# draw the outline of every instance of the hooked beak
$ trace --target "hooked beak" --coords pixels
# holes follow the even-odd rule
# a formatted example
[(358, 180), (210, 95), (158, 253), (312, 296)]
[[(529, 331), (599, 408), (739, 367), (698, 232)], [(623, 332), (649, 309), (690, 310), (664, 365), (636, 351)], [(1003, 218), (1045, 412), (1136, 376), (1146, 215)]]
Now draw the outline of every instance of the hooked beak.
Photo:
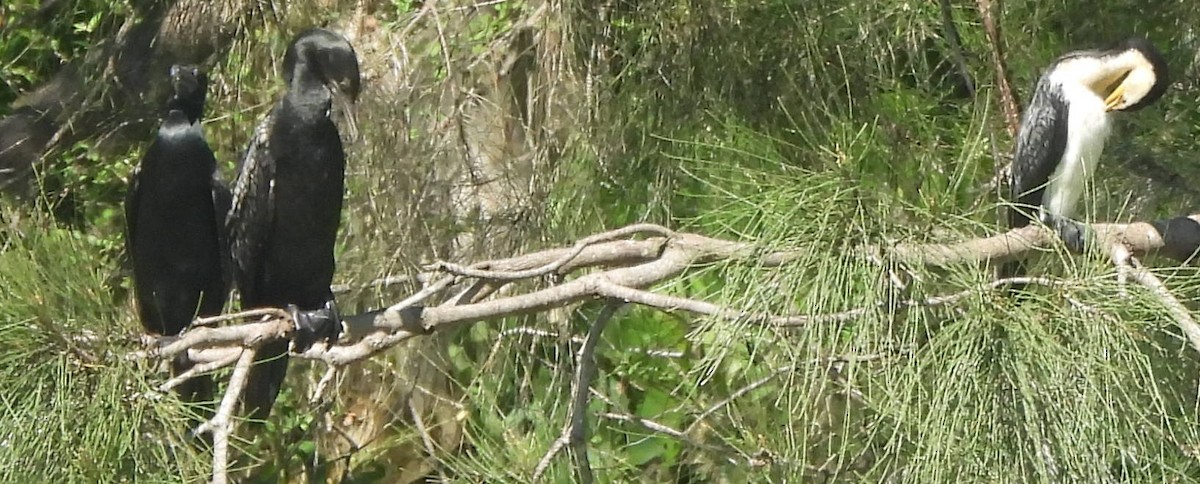
[(340, 114), (340, 118), (344, 123), (346, 140), (348, 144), (356, 142), (359, 137), (359, 132), (357, 126), (357, 113), (355, 100), (349, 95), (336, 87), (332, 90), (334, 93), (333, 100), (334, 110)]
[(1106, 112), (1110, 112), (1117, 109), (1118, 106), (1123, 102), (1124, 98), (1125, 84), (1121, 83), (1111, 92), (1105, 100), (1105, 104)]

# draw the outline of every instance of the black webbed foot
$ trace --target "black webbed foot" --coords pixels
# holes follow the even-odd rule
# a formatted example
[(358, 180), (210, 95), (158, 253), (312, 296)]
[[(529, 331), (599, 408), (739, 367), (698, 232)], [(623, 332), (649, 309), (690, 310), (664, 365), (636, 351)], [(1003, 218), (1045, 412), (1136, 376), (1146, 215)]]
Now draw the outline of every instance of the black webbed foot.
[(1067, 248), (1069, 250), (1075, 253), (1080, 253), (1084, 252), (1087, 238), (1087, 225), (1073, 220), (1067, 217), (1044, 214), (1042, 216), (1042, 222), (1054, 230)]
[(342, 331), (343, 325), (334, 301), (330, 299), (323, 308), (314, 310), (301, 310), (295, 305), (288, 305), (287, 310), (291, 315), (295, 325), (295, 333), (291, 347), (291, 351), (298, 353), (306, 350), (318, 341), (323, 340), (330, 345), (336, 342)]

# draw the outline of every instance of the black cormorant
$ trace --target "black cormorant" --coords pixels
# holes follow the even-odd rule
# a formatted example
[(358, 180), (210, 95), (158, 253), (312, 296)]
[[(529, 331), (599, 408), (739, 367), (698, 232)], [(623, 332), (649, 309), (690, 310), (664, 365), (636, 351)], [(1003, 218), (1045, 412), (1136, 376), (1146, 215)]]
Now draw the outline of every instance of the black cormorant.
[[(1011, 173), (1008, 224), (1011, 229), (1028, 225), (1035, 217), (1056, 230), (1067, 245), (1074, 250), (1082, 250), (1083, 236), (1080, 226), (1070, 219), (1087, 182), (1093, 175), (1110, 129), (1109, 113), (1113, 111), (1136, 111), (1158, 100), (1168, 87), (1168, 76), (1164, 56), (1145, 39), (1134, 38), (1126, 40), (1108, 50), (1089, 50), (1070, 52), (1056, 59), (1040, 77), (1031, 101), (1022, 118)], [(1005, 263), (1000, 270), (1000, 277), (1014, 277), (1024, 274), (1023, 261)]]
[[(195, 317), (220, 314), (227, 296), (223, 223), (231, 195), (216, 176), (216, 160), (203, 135), (201, 125), (207, 83), (205, 74), (195, 67), (176, 65), (169, 71), (174, 91), (167, 103), (167, 113), (155, 138), (130, 180), (125, 202), (127, 251), (133, 265), (133, 279), (139, 317), (147, 332), (164, 335), (178, 335)], [(212, 400), (212, 377), (201, 375), (178, 387), (182, 397), (189, 401)], [(191, 366), (185, 354), (171, 364), (176, 374)]]
[[(360, 86), (358, 60), (351, 44), (340, 35), (323, 29), (311, 29), (295, 37), (283, 59), (287, 92), (258, 126), (239, 170), (228, 221), (235, 279), (244, 309), (267, 307), (287, 308), (293, 315), (297, 329), (295, 340), (297, 351), (306, 348), (318, 339), (336, 340), (341, 328), (330, 287), (334, 271), (334, 248), (342, 207), (345, 158), (339, 132), (330, 115), (334, 93), (357, 97)], [(267, 418), (287, 372), (287, 340), (265, 344), (256, 356), (257, 364), (251, 369), (243, 402), (252, 419)]]

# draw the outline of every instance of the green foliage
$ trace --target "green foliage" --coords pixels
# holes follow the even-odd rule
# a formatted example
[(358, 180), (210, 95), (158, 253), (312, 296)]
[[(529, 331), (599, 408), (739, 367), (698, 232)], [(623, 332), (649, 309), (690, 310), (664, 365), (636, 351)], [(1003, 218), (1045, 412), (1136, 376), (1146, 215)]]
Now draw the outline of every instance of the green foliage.
[(118, 0), (67, 0), (59, 2), (49, 2), (33, 0), (14, 0), (5, 2), (0, 8), (0, 69), (0, 105), (7, 105), (22, 93), (46, 80), (56, 72), (61, 65), (83, 55), (103, 35), (111, 29), (114, 20), (130, 14), (131, 7), (127, 2)]
[[(1013, 481), (1198, 481), (1197, 359), (1154, 297), (1138, 286), (1118, 286), (1107, 261), (1051, 250), (1033, 270), (1070, 281), (1064, 288), (1040, 289), (1020, 302), (978, 288), (991, 277), (987, 268), (967, 266), (938, 270), (882, 266), (859, 255), (862, 245), (959, 240), (996, 232), (996, 196), (987, 185), (1012, 148), (996, 106), (988, 47), (972, 4), (951, 4), (963, 45), (948, 43), (937, 2), (685, 2), (567, 2), (565, 22), (573, 65), (588, 73), (593, 92), (549, 174), (554, 180), (527, 246), (558, 245), (598, 230), (642, 221), (804, 254), (792, 265), (766, 269), (722, 262), (699, 267), (654, 290), (751, 311), (816, 315), (868, 308), (856, 318), (781, 328), (631, 307), (620, 310), (603, 336), (588, 418), (590, 457), (601, 481), (767, 482), (825, 480), (880, 482)], [(29, 217), (9, 225), (0, 257), (0, 338), (0, 382), (4, 382), (0, 461), (4, 480), (198, 480), (208, 471), (205, 450), (190, 447), (182, 433), (186, 410), (149, 390), (164, 374), (123, 359), (136, 328), (128, 306), (113, 296), (123, 181), (138, 155), (103, 157), (88, 143), (69, 150), (64, 176), (83, 188), (84, 228), (69, 232)], [(1123, 120), (1108, 145), (1104, 165), (1122, 168), (1096, 181), (1088, 220), (1146, 218), (1191, 210), (1200, 194), (1187, 182), (1196, 175), (1197, 84), (1185, 79), (1196, 44), (1182, 33), (1200, 19), (1200, 8), (1182, 1), (1149, 13), (1137, 1), (1006, 2), (1002, 13), (1013, 85), (1025, 97), (1045, 62), (1068, 49), (1103, 44), (1137, 30), (1164, 46), (1181, 79), (1158, 105)], [(475, 325), (453, 336), (446, 371), (459, 392), (466, 441), (461, 451), (441, 454), (439, 472), (463, 481), (525, 482), (566, 421), (576, 352), (601, 303), (588, 303), (553, 316), (537, 315)], [(360, 284), (385, 275), (409, 274), (474, 225), (445, 211), (451, 197), (438, 186), (445, 139), (407, 123), (418, 116), (442, 120), (435, 94), (366, 92), (374, 118), (359, 119), (367, 143), (350, 145), (352, 164), (337, 283)], [(215, 69), (207, 132), (228, 174), (279, 88), (277, 63), (290, 31), (336, 14), (309, 12), (251, 31)], [(303, 386), (288, 386), (264, 432), (238, 447), (253, 482), (333, 478)], [(414, 84), (464, 81), (443, 58), (480, 55), (536, 5), (505, 1), (466, 19), (451, 42), (441, 33), (413, 33), (403, 56)], [(81, 55), (81, 42), (109, 21), (80, 3), (71, 20), (45, 34), (26, 29), (0, 48), (9, 87), (43, 81), (58, 60)], [(353, 457), (351, 480), (371, 483), (388, 477), (387, 450), (417, 436), (405, 429)], [(396, 301), (407, 288), (358, 291), (339, 300), (353, 313)], [(380, 12), (388, 29), (402, 30), (423, 10), (418, 2), (392, 1)], [(1157, 272), (1186, 301), (1200, 296), (1194, 269), (1172, 268)], [(909, 307), (896, 303), (971, 290), (953, 305)], [(966, 94), (951, 59), (961, 49), (978, 93)], [(569, 461), (561, 456), (548, 472), (552, 483), (571, 480)], [(31, 16), (33, 3), (4, 7)]]
[[(808, 326), (786, 331), (636, 310), (623, 313), (607, 332), (596, 390), (608, 398), (591, 415), (626, 412), (687, 432), (692, 440), (671, 438), (624, 420), (593, 418), (592, 463), (605, 479), (791, 480), (833, 477), (852, 480), (947, 481), (970, 475), (975, 480), (1192, 480), (1200, 474), (1190, 460), (1196, 418), (1194, 389), (1186, 381), (1196, 360), (1152, 297), (1136, 289), (1118, 300), (1107, 263), (1056, 252), (1038, 269), (1080, 282), (1020, 304), (984, 291), (951, 308), (886, 310), (890, 297), (921, 298), (971, 289), (991, 276), (975, 267), (935, 273), (917, 269), (905, 290), (889, 289), (888, 274), (854, 254), (862, 244), (956, 240), (995, 230), (995, 197), (981, 189), (993, 176), (999, 129), (981, 30), (965, 28), (963, 49), (978, 56), (969, 66), (981, 91), (974, 104), (947, 89), (944, 63), (949, 54), (934, 2), (912, 9), (890, 2), (860, 2), (852, 9), (789, 2), (694, 4), (617, 2), (609, 25), (580, 22), (579, 56), (591, 56), (601, 28), (614, 29), (606, 44), (616, 69), (603, 101), (601, 125), (620, 129), (618, 149), (567, 162), (553, 223), (570, 234), (642, 220), (660, 221), (709, 235), (756, 241), (763, 249), (800, 248), (811, 255), (783, 269), (766, 271), (726, 264), (702, 268), (660, 290), (760, 311), (822, 314), (867, 307), (882, 309), (846, 323)], [(529, 460), (528, 451), (497, 446), (511, 439), (552, 441), (566, 416), (564, 387), (572, 372), (569, 344), (528, 337), (501, 339), (493, 353), (513, 355), (515, 368), (538, 368), (537, 376), (513, 379), (507, 367), (494, 369), (485, 390), (471, 393), (470, 401), (487, 401), (476, 416), (528, 414), (530, 406), (545, 408), (550, 421), (536, 431), (513, 437), (510, 425), (476, 427), (477, 455), (467, 475), (486, 475), (487, 467)], [(1159, 113), (1192, 108), (1169, 100), (1129, 123), (1135, 140), (1109, 140), (1114, 160), (1151, 150), (1175, 171), (1188, 172), (1188, 147), (1150, 148), (1190, 123), (1164, 123)], [(1044, 63), (1067, 48), (1061, 39), (1097, 33), (1074, 22), (1051, 39), (1012, 34), (1010, 64), (1022, 94)], [(1180, 188), (1137, 198), (1138, 218), (1181, 212)], [(686, 361), (658, 358), (655, 365), (633, 360), (648, 341), (665, 348), (685, 348)], [(1089, 211), (1095, 219), (1131, 216), (1129, 200), (1102, 197)], [(1036, 24), (1052, 16), (1032, 1), (1011, 6), (1007, 18)], [(1181, 295), (1194, 291), (1193, 271), (1174, 271), (1167, 281)], [(1121, 193), (1131, 185), (1120, 177), (1100, 178), (1094, 193)], [(544, 396), (533, 390), (504, 398), (521, 387), (560, 389)], [(554, 467), (559, 480), (571, 475), (565, 458)], [(673, 320), (682, 333), (658, 333)], [(575, 318), (572, 334), (581, 334), (585, 318)], [(955, 19), (969, 18), (973, 12), (955, 7)], [(578, 6), (581, 16), (596, 14), (590, 4)]]
[[(153, 391), (150, 368), (126, 360), (134, 334), (126, 304), (117, 304), (105, 283), (110, 271), (94, 244), (78, 233), (53, 227), (34, 218), (25, 218), (18, 229), (10, 225), (1, 232), (5, 245), (0, 257), (0, 336), (6, 342), (0, 352), (0, 381), (4, 381), (0, 419), (0, 480), (11, 482), (27, 481), (82, 482), (125, 480), (175, 481), (196, 479), (206, 472), (202, 451), (178, 443), (187, 413), (175, 405), (163, 405), (164, 396)], [(7, 212), (4, 217), (11, 220), (19, 214)]]

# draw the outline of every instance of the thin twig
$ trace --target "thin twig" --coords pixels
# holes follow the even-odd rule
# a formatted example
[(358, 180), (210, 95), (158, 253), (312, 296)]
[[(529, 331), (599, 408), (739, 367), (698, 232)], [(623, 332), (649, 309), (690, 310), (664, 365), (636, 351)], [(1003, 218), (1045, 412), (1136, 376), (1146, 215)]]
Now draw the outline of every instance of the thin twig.
[(637, 224), (591, 236), (578, 240), (569, 252), (558, 259), (544, 266), (518, 271), (497, 271), (481, 269), (479, 265), (467, 267), (443, 261), (437, 262), (428, 266), (426, 270), (440, 270), (456, 275), (483, 279), (504, 281), (524, 279), (542, 276), (557, 270), (574, 259), (588, 246), (630, 236), (639, 233), (650, 233), (665, 237), (669, 237), (674, 233), (670, 230), (655, 224)]
[[(596, 291), (599, 295), (623, 300), (668, 311), (681, 310), (731, 320), (742, 320), (782, 327), (800, 326), (816, 323), (843, 322), (861, 317), (879, 308), (887, 306), (888, 302), (881, 302), (872, 307), (860, 308), (834, 313), (811, 315), (778, 315), (741, 311), (698, 300), (659, 294), (648, 291), (626, 287), (600, 280)], [(917, 300), (907, 300), (899, 302), (900, 307), (931, 307), (953, 303), (988, 290), (993, 290), (1013, 284), (1032, 284), (1050, 286), (1064, 286), (1073, 284), (1069, 281), (1038, 277), (1017, 277), (994, 280), (956, 293)]]
[(229, 356), (223, 359), (196, 365), (181, 373), (173, 377), (159, 386), (158, 390), (162, 392), (167, 392), (187, 381), (195, 376), (220, 369), (235, 363), (239, 359), (241, 352), (235, 353), (231, 352)]
[(1000, 96), (1000, 102), (1005, 118), (1005, 127), (1010, 137), (1016, 137), (1020, 121), (1020, 110), (1019, 103), (1009, 81), (1005, 58), (1003, 38), (1000, 31), (1000, 26), (995, 16), (995, 10), (992, 6), (992, 0), (977, 0), (977, 6), (983, 25), (991, 55), (995, 78)]
[[(417, 432), (420, 436), (425, 447), (427, 454), (432, 461), (436, 463), (437, 449), (437, 445), (428, 431), (423, 419), (419, 412), (413, 399), (407, 399), (407, 404), (413, 424)], [(442, 482), (449, 482), (445, 475), (442, 475)], [(437, 466), (439, 474), (442, 474), (440, 466)]]
[(552, 460), (567, 444), (568, 439), (560, 437), (560, 438), (554, 440), (544, 456), (539, 462), (534, 472), (532, 480), (535, 481), (539, 480), (546, 470)]
[(776, 369), (766, 376), (759, 379), (739, 389), (720, 401), (701, 412), (683, 432), (690, 435), (697, 425), (706, 420), (709, 415), (726, 406), (735, 400), (757, 389), (775, 379), (780, 375), (793, 371), (799, 365), (787, 365)]
[(82, 362), (87, 365), (99, 365), (103, 360), (75, 342), (74, 338), (68, 336), (61, 326), (52, 321), (41, 318), (31, 318), (30, 321), (39, 326), (43, 333), (51, 336), (62, 347), (66, 348)]
[(276, 318), (285, 319), (290, 318), (290, 314), (285, 310), (278, 308), (257, 308), (238, 312), (218, 315), (214, 316), (198, 318), (191, 323), (191, 327), (210, 326), (222, 322), (241, 319), (247, 319), (265, 316), (272, 316)]
[[(692, 433), (696, 426), (703, 422), (713, 413), (766, 384), (783, 374), (796, 370), (801, 364), (793, 364), (778, 368), (767, 375), (737, 390), (725, 398), (701, 412), (683, 432), (687, 434)], [(835, 366), (843, 366), (847, 363), (876, 361), (885, 358), (885, 354), (869, 354), (867, 355), (839, 355), (811, 360), (807, 363), (829, 363)]]
[(420, 291), (405, 299), (400, 302), (389, 307), (387, 311), (399, 311), (419, 303), (430, 297), (443, 291), (454, 283), (454, 277), (449, 276), (443, 278), (424, 288)]
[(233, 432), (235, 423), (232, 415), (244, 389), (249, 371), (256, 353), (255, 349), (249, 348), (243, 351), (235, 367), (220, 407), (217, 413), (213, 418), (199, 426), (194, 433), (198, 435), (211, 430), (213, 438), (213, 484), (224, 484), (228, 482), (229, 440)]
[(589, 329), (583, 346), (578, 354), (576, 378), (572, 390), (573, 396), (569, 413), (569, 420), (560, 437), (555, 441), (536, 467), (533, 479), (539, 480), (556, 454), (565, 447), (569, 448), (577, 481), (585, 484), (589, 484), (595, 480), (587, 455), (587, 409), (590, 393), (590, 385), (597, 371), (594, 357), (594, 353), (603, 331), (609, 321), (622, 304), (618, 301), (610, 300), (602, 309)]
[(1190, 313), (1188, 309), (1166, 286), (1160, 279), (1144, 267), (1134, 258), (1128, 254), (1127, 248), (1117, 245), (1108, 247), (1110, 259), (1116, 264), (1126, 266), (1126, 274), (1135, 281), (1149, 289), (1151, 293), (1157, 298), (1183, 332), (1190, 344), (1196, 351), (1200, 352), (1200, 327)]
[(330, 383), (334, 380), (339, 367), (334, 365), (329, 365), (326, 370), (321, 379), (319, 380), (312, 393), (309, 400), (310, 404), (316, 404), (322, 400), (325, 392)]

